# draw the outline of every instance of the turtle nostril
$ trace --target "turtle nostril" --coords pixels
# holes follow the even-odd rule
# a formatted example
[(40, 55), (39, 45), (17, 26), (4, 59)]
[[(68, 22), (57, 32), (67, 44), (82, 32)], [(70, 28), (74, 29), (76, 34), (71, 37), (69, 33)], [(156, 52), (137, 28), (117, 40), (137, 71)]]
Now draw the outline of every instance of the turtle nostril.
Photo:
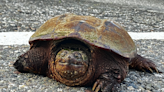
[(72, 56), (68, 56), (69, 60), (71, 57)]
[(68, 55), (67, 56), (68, 59), (73, 59), (74, 58), (72, 54)]

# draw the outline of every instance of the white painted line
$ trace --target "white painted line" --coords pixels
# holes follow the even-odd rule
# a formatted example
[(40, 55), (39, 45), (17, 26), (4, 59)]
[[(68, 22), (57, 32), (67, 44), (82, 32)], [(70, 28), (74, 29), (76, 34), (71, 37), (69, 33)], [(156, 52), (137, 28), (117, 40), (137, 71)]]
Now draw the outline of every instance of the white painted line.
[(129, 34), (132, 38), (133, 39), (137, 40), (142, 39), (152, 39), (163, 40), (164, 38), (164, 32), (139, 32), (141, 33), (133, 32), (128, 32)]
[[(34, 32), (1, 32), (0, 35), (0, 45), (17, 45), (28, 44), (28, 41), (30, 37)], [(132, 39), (136, 40), (143, 39), (151, 39), (164, 40), (164, 32), (150, 32), (140, 33), (132, 32), (128, 32), (129, 34), (132, 38)]]
[(30, 37), (34, 32), (4, 32), (0, 33), (0, 45), (13, 45), (18, 44), (16, 45), (28, 44), (28, 41)]

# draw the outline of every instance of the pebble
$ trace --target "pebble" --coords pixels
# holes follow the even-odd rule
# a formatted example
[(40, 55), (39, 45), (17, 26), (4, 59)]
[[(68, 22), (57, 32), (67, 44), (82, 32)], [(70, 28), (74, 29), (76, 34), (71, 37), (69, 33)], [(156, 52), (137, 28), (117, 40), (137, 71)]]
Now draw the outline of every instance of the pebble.
[[(119, 23), (127, 29), (127, 31), (142, 32), (146, 32), (157, 31), (159, 32), (164, 31), (164, 28), (162, 20), (164, 19), (164, 14), (160, 12), (153, 12), (155, 11), (159, 11), (161, 10), (151, 9), (146, 10), (145, 11), (146, 7), (139, 7), (139, 8), (131, 6), (121, 6), (114, 4), (109, 3), (107, 4), (103, 3), (91, 2), (84, 0), (80, 1), (72, 0), (68, 2), (63, 0), (60, 4), (57, 0), (53, 1), (50, 0), (47, 4), (44, 0), (36, 1), (28, 1), (28, 0), (17, 2), (20, 0), (15, 0), (15, 2), (7, 2), (3, 0), (2, 5), (3, 10), (0, 15), (1, 15), (0, 22), (1, 20), (0, 27), (1, 28), (0, 32), (17, 31), (36, 31), (36, 30), (39, 26), (50, 18), (54, 17), (56, 15), (67, 13), (73, 13), (83, 15), (88, 15), (95, 16), (99, 18), (102, 18), (113, 19)], [(31, 2), (33, 3), (28, 3)]]
[(60, 88), (57, 89), (58, 92), (62, 92), (62, 89)]
[(162, 77), (162, 74), (153, 74), (157, 77)]
[(139, 86), (138, 89), (142, 91), (145, 90), (142, 86)]
[[(24, 73), (16, 74), (13, 72), (17, 71), (11, 66), (7, 66), (13, 62), (9, 62), (11, 61), (16, 61), (12, 59), (15, 58), (25, 52), (29, 49), (29, 46), (23, 45), (17, 45), (11, 46), (13, 45), (9, 46), (1, 46), (0, 49), (3, 48), (1, 52), (0, 52), (3, 57), (6, 57), (2, 60), (0, 60), (0, 67), (1, 71), (0, 74), (0, 78), (3, 80), (0, 80), (0, 87), (4, 87), (0, 91), (9, 90), (16, 91), (21, 90), (31, 92), (35, 92), (40, 90), (49, 92), (53, 91), (58, 92), (64, 92), (68, 90), (71, 92), (75, 92), (77, 91), (84, 92), (85, 87), (70, 87), (66, 86), (47, 77), (45, 77), (33, 74), (28, 73)], [(136, 70), (130, 70), (127, 77), (125, 79), (123, 83), (121, 83), (121, 88), (123, 92), (130, 92), (129, 90), (136, 92), (148, 92), (151, 90), (158, 91), (162, 92), (163, 89), (161, 88), (164, 88), (164, 75), (155, 73), (153, 74), (135, 71)], [(154, 40), (148, 41), (150, 40), (144, 40), (144, 44), (143, 45), (143, 40), (137, 40), (136, 43), (140, 44), (138, 51), (138, 53), (142, 54), (142, 50), (140, 48), (145, 48), (146, 46), (145, 44), (148, 44), (153, 43), (150, 45), (156, 45), (151, 48), (147, 48), (149, 49), (153, 49), (154, 52), (158, 51), (159, 48), (155, 48), (159, 46), (157, 45), (163, 43), (164, 41), (158, 41)], [(149, 56), (150, 53), (149, 52), (145, 52), (144, 55), (146, 56), (144, 57)], [(155, 61), (161, 60), (162, 57), (158, 57)], [(151, 55), (155, 54), (156, 53), (151, 53)], [(5, 58), (9, 56), (11, 57), (7, 58)], [(161, 65), (157, 65), (160, 67), (161, 67)], [(161, 52), (156, 52), (159, 53)], [(3, 68), (3, 72), (2, 70)]]
[(152, 84), (147, 84), (146, 87), (147, 90), (151, 90), (152, 86)]
[(126, 89), (130, 90), (134, 90), (135, 89), (131, 86), (130, 86)]
[(164, 88), (162, 88), (161, 91), (164, 92)]
[[(27, 73), (23, 73), (17, 74), (13, 73), (16, 71), (12, 66), (8, 66), (14, 62), (9, 62), (11, 61), (15, 61), (16, 57), (22, 54), (28, 50), (30, 46), (26, 45), (17, 45), (11, 46), (13, 45), (10, 46), (0, 46), (0, 49), (3, 51), (0, 51), (1, 55), (4, 57), (3, 60), (0, 60), (0, 78), (3, 80), (0, 80), (0, 87), (4, 87), (0, 91), (11, 90), (14, 92), (15, 91), (21, 90), (27, 92), (27, 91), (31, 92), (35, 92), (40, 90), (50, 92), (52, 91), (59, 92), (67, 91), (74, 92), (78, 91), (83, 92), (87, 88), (85, 87), (70, 87), (66, 86), (47, 77), (45, 77), (33, 74)], [(148, 92), (151, 90), (153, 90), (155, 92), (162, 92), (164, 87), (164, 75), (163, 73), (161, 74), (154, 73), (154, 74), (142, 72), (139, 72), (135, 70), (130, 70), (127, 76), (121, 85), (121, 88), (123, 92), (128, 92), (132, 91), (137, 92)], [(150, 57), (158, 55), (158, 57), (156, 58), (151, 58), (155, 61), (159, 61), (162, 62), (164, 61), (160, 61), (162, 57), (160, 57), (158, 53), (164, 53), (164, 51), (160, 50), (159, 52), (159, 48), (158, 45), (161, 45), (161, 47), (164, 47), (164, 41), (151, 40), (139, 40), (135, 41), (135, 43), (140, 44), (138, 48), (138, 53), (143, 55), (146, 57)], [(152, 46), (152, 48), (147, 48), (148, 50), (150, 49), (157, 53), (150, 53), (146, 51), (146, 49), (142, 49), (142, 48), (146, 48), (148, 46), (145, 44), (151, 44)], [(158, 67), (162, 67), (161, 63), (159, 63)], [(142, 52), (145, 50), (145, 52), (143, 54)]]
[[(155, 10), (151, 10), (147, 11), (146, 9), (140, 9), (129, 6), (120, 6), (120, 5), (100, 3), (77, 0), (68, 0), (71, 2), (67, 2), (63, 0), (51, 0), (48, 4), (46, 0), (12, 0), (15, 2), (10, 2), (7, 0), (1, 0), (0, 7), (1, 16), (0, 19), (0, 32), (5, 32), (16, 31), (20, 32), (24, 31), (28, 32), (31, 31), (35, 31), (42, 24), (50, 18), (60, 14), (69, 13), (73, 13), (81, 15), (91, 15), (100, 18), (112, 19), (121, 24), (127, 31), (136, 32), (164, 32), (164, 22), (161, 20), (164, 20), (164, 14), (160, 12), (160, 13)], [(39, 75), (22, 73), (18, 74), (14, 73), (17, 71), (10, 65), (12, 65), (11, 61), (16, 61), (17, 57), (25, 52), (29, 49), (29, 45), (25, 45), (3, 46), (0, 45), (0, 92), (41, 92), (39, 91), (46, 92), (53, 92), (51, 91), (58, 92), (83, 92), (87, 87), (69, 87), (53, 80)], [(122, 92), (149, 92), (153, 90), (155, 92), (164, 92), (164, 74), (158, 74), (154, 73), (154, 74), (139, 72), (135, 70), (131, 70), (121, 85)], [(157, 65), (159, 69), (164, 70), (164, 64), (162, 65), (164, 57), (163, 58), (164, 48), (164, 41), (160, 40), (135, 40), (135, 44), (137, 45), (137, 50), (138, 54), (142, 55), (142, 56), (151, 58)]]

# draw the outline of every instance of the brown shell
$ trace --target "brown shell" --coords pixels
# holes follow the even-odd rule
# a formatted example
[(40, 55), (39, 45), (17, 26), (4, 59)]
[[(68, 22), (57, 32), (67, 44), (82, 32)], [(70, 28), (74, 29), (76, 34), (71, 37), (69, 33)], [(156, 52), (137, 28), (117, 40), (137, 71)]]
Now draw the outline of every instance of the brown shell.
[(67, 14), (63, 15), (57, 16), (49, 20), (38, 29), (31, 37), (29, 41), (30, 44), (36, 40), (57, 40), (62, 39), (68, 37), (72, 37), (78, 39), (79, 39), (84, 42), (90, 44), (88, 45), (94, 46), (105, 49), (115, 51), (113, 52), (117, 53), (122, 56), (127, 58), (131, 58), (135, 57), (136, 53), (136, 49), (135, 45), (133, 41), (127, 32), (118, 24), (112, 21), (109, 21), (105, 19), (100, 19), (90, 16), (82, 16), (71, 14)]

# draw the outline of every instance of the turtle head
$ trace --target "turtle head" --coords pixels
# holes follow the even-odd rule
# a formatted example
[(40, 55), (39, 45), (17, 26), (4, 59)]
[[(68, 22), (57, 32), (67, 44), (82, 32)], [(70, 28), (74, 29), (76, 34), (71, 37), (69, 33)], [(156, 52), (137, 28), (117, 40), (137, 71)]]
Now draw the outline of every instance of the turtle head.
[(80, 77), (84, 75), (87, 71), (88, 67), (88, 63), (89, 63), (87, 54), (83, 51), (79, 50), (63, 49), (61, 50), (57, 53), (55, 63), (56, 69), (60, 75), (61, 76), (64, 78), (69, 79), (75, 79)]
[(93, 68), (95, 64), (94, 65), (92, 61), (91, 50), (92, 48), (89, 47), (88, 44), (84, 43), (84, 42), (74, 38), (68, 38), (66, 39), (62, 39), (62, 40), (58, 42), (54, 42), (52, 45), (51, 55), (51, 59), (50, 59), (48, 64), (49, 70), (48, 75), (49, 77), (61, 82), (61, 83), (65, 84), (69, 86), (73, 86), (87, 84), (85, 83), (89, 82), (87, 81), (92, 79), (92, 75), (94, 74), (94, 70)]

